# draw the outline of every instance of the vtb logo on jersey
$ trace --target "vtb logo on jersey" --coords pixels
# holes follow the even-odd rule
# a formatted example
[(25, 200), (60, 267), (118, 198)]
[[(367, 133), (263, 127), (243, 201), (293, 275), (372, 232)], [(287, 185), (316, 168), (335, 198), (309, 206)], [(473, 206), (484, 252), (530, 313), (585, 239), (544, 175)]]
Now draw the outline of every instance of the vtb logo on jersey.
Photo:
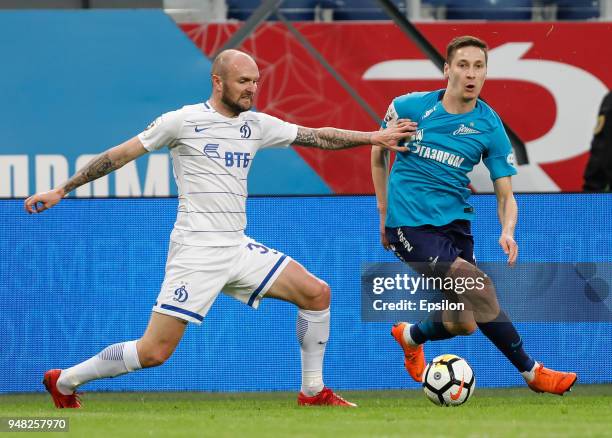
[(206, 144), (203, 149), (203, 153), (210, 158), (221, 158), (219, 152), (218, 153), (219, 144)]
[(246, 168), (250, 164), (251, 158), (251, 153), (237, 152), (225, 152), (225, 163), (226, 167), (236, 167), (241, 168), (239, 167)]
[[(226, 167), (230, 167), (247, 168), (252, 160), (251, 153), (239, 152), (235, 152), (227, 151), (224, 155), (225, 163)], [(221, 158), (219, 151), (219, 144), (206, 144), (203, 149), (204, 155), (210, 158), (217, 159)]]
[(251, 134), (251, 129), (247, 122), (245, 122), (240, 128), (241, 138), (250, 138)]

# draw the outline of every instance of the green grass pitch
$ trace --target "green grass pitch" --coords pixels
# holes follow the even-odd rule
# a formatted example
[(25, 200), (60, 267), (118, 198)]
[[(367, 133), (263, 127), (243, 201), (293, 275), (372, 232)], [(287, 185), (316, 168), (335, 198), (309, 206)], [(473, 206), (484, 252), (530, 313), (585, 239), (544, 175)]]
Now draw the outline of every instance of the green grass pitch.
[(506, 437), (612, 436), (612, 385), (577, 385), (570, 394), (563, 397), (531, 393), (527, 388), (477, 389), (472, 399), (465, 405), (455, 408), (440, 408), (429, 402), (420, 390), (393, 391), (340, 392), (346, 398), (359, 404), (359, 408), (297, 407), (295, 393), (86, 393), (83, 398), (84, 408), (79, 410), (59, 410), (54, 408), (48, 394), (0, 394), (0, 417), (69, 417), (70, 433), (38, 433), (42, 436), (121, 437), (135, 438), (145, 436), (177, 437), (181, 436), (242, 437), (395, 437), (426, 436)]

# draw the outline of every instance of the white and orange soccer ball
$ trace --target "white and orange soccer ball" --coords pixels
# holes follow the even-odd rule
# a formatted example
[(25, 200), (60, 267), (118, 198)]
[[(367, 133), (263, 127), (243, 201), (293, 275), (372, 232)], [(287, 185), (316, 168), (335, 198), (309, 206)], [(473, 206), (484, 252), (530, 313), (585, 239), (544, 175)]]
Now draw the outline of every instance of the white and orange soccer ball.
[(463, 359), (455, 355), (449, 354), (444, 354), (433, 359), (426, 367), (423, 380), (423, 389), (428, 399), (438, 406), (457, 406), (466, 403), (472, 395), (475, 389), (475, 376), (469, 364)]

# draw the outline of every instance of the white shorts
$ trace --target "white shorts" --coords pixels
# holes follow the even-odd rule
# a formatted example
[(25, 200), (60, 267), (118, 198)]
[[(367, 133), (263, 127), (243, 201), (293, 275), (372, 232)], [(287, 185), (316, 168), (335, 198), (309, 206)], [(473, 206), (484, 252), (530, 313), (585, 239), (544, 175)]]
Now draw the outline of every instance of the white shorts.
[(291, 260), (291, 258), (280, 252), (267, 247), (249, 238), (245, 238), (244, 243), (238, 246), (218, 247), (185, 246), (171, 241), (167, 260), (165, 277), (158, 298), (152, 311), (177, 317), (186, 321), (200, 324), (221, 291), (256, 309), (261, 299)]

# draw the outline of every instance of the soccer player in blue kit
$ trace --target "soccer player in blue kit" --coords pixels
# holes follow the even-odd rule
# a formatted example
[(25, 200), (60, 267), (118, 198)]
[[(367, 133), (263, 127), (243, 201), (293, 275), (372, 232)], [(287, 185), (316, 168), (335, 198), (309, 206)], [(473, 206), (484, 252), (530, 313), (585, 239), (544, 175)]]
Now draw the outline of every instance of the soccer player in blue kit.
[(394, 98), (384, 119), (384, 127), (401, 119), (410, 119), (418, 123), (417, 132), (407, 146), (407, 152), (398, 152), (389, 177), (388, 152), (379, 147), (372, 147), (372, 173), (380, 216), (381, 242), (386, 249), (391, 249), (402, 260), (424, 275), (453, 280), (471, 278), (474, 284), (483, 284), (483, 289), (469, 293), (444, 292), (448, 299), (465, 303), (465, 311), (437, 310), (417, 324), (398, 322), (390, 332), (403, 349), (405, 367), (415, 381), (421, 382), (425, 364), (423, 345), (426, 341), (447, 339), (459, 335), (469, 335), (478, 328), (510, 361), (523, 376), (531, 390), (562, 395), (571, 389), (577, 378), (576, 374), (551, 370), (534, 360), (525, 352), (521, 338), (505, 312), (499, 307), (493, 282), (475, 266), (470, 220), (473, 216), (473, 208), (467, 201), (470, 195), (468, 172), (483, 159), (493, 181), (502, 231), (498, 242), (513, 266), (519, 250), (513, 236), (517, 218), (517, 205), (512, 192), (511, 176), (516, 174), (511, 146), (501, 121), (495, 111), (478, 97), (485, 81), (487, 66), (487, 44), (471, 35), (454, 38), (448, 45), (444, 76), (448, 81), (445, 89), (428, 92), (415, 92)]

